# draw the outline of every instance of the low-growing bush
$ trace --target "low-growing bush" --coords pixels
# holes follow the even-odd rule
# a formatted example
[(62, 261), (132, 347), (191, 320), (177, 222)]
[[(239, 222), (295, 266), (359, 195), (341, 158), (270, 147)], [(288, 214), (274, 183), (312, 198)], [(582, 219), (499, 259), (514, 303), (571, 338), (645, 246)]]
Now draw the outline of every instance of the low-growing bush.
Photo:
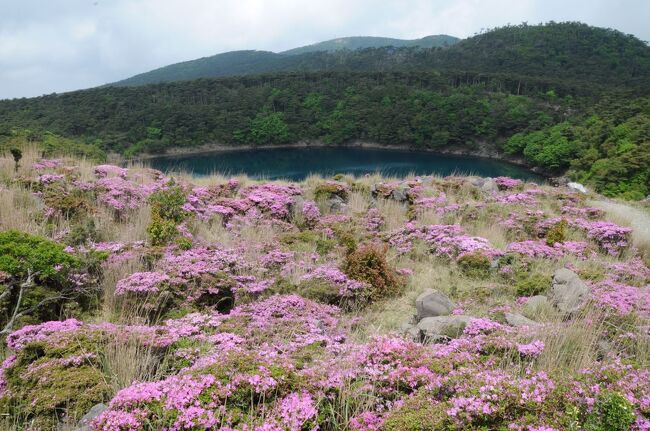
[[(86, 267), (80, 259), (64, 251), (64, 246), (44, 238), (17, 231), (0, 232), (0, 333), (5, 334), (17, 327), (30, 323), (36, 323), (46, 320), (58, 320), (66, 310), (74, 310), (85, 311), (95, 304), (97, 297), (96, 293), (85, 287), (85, 280), (98, 269)], [(85, 269), (86, 276), (81, 274), (81, 268)]]
[(568, 223), (564, 218), (550, 227), (545, 236), (547, 245), (552, 246), (557, 243), (564, 243), (567, 238), (567, 233)]
[(319, 201), (330, 198), (334, 196), (337, 196), (344, 200), (347, 200), (349, 188), (346, 184), (334, 181), (326, 181), (326, 182), (318, 184), (315, 188), (314, 192), (315, 200)]
[(177, 229), (177, 225), (184, 221), (190, 215), (183, 207), (186, 200), (186, 194), (180, 186), (170, 183), (167, 188), (153, 193), (149, 196), (149, 201), (151, 205), (151, 221), (147, 229), (148, 234), (152, 245), (157, 246), (165, 245), (176, 239), (179, 233)]
[(368, 283), (371, 287), (371, 291), (368, 296), (370, 300), (375, 300), (387, 297), (396, 294), (399, 290), (401, 286), (399, 276), (386, 260), (387, 247), (374, 244), (367, 244), (361, 246), (347, 254), (343, 264), (343, 272), (351, 278), (359, 281)]
[(551, 286), (551, 278), (545, 274), (535, 273), (533, 274), (526, 274), (517, 279), (515, 286), (517, 295), (522, 296), (535, 296), (543, 293)]
[(630, 430), (632, 425), (635, 421), (634, 407), (627, 398), (619, 393), (608, 391), (601, 394), (598, 398), (593, 410), (587, 417), (585, 429), (589, 431), (626, 431)]
[(489, 274), (491, 267), (491, 261), (485, 254), (478, 252), (466, 254), (458, 258), (457, 262), (460, 269), (465, 275), (476, 278), (485, 277)]

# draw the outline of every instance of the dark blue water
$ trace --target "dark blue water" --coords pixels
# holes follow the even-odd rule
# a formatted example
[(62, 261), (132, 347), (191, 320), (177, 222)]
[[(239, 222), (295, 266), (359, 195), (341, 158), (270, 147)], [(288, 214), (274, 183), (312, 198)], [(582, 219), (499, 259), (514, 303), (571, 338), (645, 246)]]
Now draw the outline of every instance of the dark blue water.
[(220, 173), (227, 175), (243, 173), (254, 178), (300, 180), (313, 173), (329, 176), (339, 173), (359, 175), (378, 172), (385, 175), (401, 177), (411, 174), (422, 175), (435, 174), (444, 176), (454, 174), (472, 174), (482, 176), (505, 176), (534, 181), (543, 181), (541, 177), (521, 167), (504, 162), (495, 160), (461, 156), (441, 155), (428, 152), (401, 150), (317, 147), (318, 148), (288, 148), (245, 150), (230, 151), (196, 155), (151, 159), (151, 167), (164, 171), (187, 171), (199, 176)]

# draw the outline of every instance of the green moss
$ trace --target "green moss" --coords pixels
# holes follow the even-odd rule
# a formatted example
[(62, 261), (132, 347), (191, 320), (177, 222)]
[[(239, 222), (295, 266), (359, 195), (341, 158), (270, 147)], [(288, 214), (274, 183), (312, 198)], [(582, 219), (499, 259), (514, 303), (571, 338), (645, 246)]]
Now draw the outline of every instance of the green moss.
[(607, 391), (600, 394), (593, 410), (588, 416), (585, 423), (585, 429), (589, 431), (628, 431), (631, 427), (635, 420), (634, 406), (624, 396), (616, 392)]
[(384, 431), (433, 431), (452, 430), (445, 423), (446, 415), (445, 411), (447, 404), (434, 404), (423, 394), (418, 394), (407, 399), (402, 406), (394, 410), (389, 414), (384, 423), (382, 429)]
[(31, 343), (18, 353), (15, 364), (5, 372), (9, 396), (4, 401), (10, 409), (10, 414), (20, 418), (22, 422), (31, 422), (39, 429), (53, 429), (62, 417), (71, 418), (73, 421), (84, 414), (96, 403), (107, 401), (113, 392), (103, 374), (95, 356), (85, 357), (76, 362), (65, 362), (71, 358), (90, 353), (96, 354), (101, 348), (99, 336), (74, 336), (55, 345), (39, 342)]
[(334, 196), (337, 196), (343, 199), (347, 199), (347, 191), (341, 185), (334, 183), (321, 183), (316, 186), (314, 192), (315, 199), (318, 201), (328, 199)]
[(533, 296), (541, 294), (549, 288), (551, 284), (551, 279), (547, 274), (535, 273), (533, 274), (524, 274), (520, 279), (519, 276), (515, 284), (517, 295), (520, 296)]
[(466, 254), (460, 257), (457, 262), (459, 267), (464, 274), (470, 277), (477, 278), (483, 278), (489, 275), (491, 267), (490, 259), (482, 253), (478, 252)]

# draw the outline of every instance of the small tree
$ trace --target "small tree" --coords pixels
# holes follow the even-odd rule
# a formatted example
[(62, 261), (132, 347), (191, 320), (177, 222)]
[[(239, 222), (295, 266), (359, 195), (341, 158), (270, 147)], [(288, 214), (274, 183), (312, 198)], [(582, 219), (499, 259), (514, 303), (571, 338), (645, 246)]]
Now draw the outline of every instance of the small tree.
[(19, 163), (22, 158), (22, 152), (20, 149), (16, 148), (11, 148), (10, 151), (13, 157), (15, 164), (15, 169), (16, 173), (18, 171)]
[(44, 238), (17, 231), (0, 232), (0, 335), (5, 335), (13, 330), (18, 323), (37, 323), (44, 320), (58, 319), (65, 307), (80, 306), (82, 310), (92, 301), (85, 287), (73, 282), (73, 271), (81, 269), (82, 263), (74, 256), (64, 251), (63, 246)]

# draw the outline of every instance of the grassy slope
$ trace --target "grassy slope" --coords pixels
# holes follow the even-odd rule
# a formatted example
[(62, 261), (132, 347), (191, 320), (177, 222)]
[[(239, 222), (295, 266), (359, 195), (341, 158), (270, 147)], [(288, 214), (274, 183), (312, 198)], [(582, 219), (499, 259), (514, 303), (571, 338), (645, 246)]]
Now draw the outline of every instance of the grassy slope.
[[(530, 370), (546, 372), (560, 384), (577, 376), (582, 368), (611, 366), (610, 359), (602, 358), (599, 342), (605, 337), (613, 351), (646, 369), (650, 360), (647, 339), (636, 333), (635, 324), (644, 325), (632, 313), (622, 317), (597, 303), (567, 321), (554, 309), (528, 310), (517, 302), (516, 285), (532, 273), (547, 278), (558, 268), (571, 264), (582, 276), (597, 280), (611, 263), (633, 262), (634, 253), (629, 251), (616, 258), (598, 252), (587, 261), (570, 255), (558, 259), (536, 258), (529, 261), (527, 271), (509, 276), (492, 270), (487, 276), (474, 277), (462, 272), (455, 261), (433, 256), (419, 246), (410, 253), (400, 256), (392, 246), (387, 254), (391, 267), (408, 269), (410, 274), (398, 295), (359, 310), (343, 313), (342, 322), (358, 319), (346, 344), (367, 342), (377, 335), (393, 334), (414, 312), (414, 298), (426, 288), (433, 287), (449, 295), (467, 315), (498, 320), (501, 310), (521, 311), (529, 317), (546, 323), (547, 327), (535, 333), (535, 339), (545, 342), (543, 354), (530, 363), (513, 360), (517, 353), (509, 350), (493, 352), (495, 370), (513, 374), (512, 379), (524, 378)], [(362, 178), (344, 177), (339, 180), (354, 186), (341, 215), (350, 217), (348, 222), (332, 225), (336, 232), (350, 232), (357, 242), (380, 241), (384, 234), (401, 229), (414, 213), (416, 226), (443, 223), (460, 224), (468, 235), (484, 236), (496, 248), (504, 249), (512, 240), (533, 239), (522, 226), (508, 228), (497, 220), (522, 217), (531, 209), (543, 210), (548, 218), (560, 215), (561, 206), (568, 204), (566, 190), (541, 187), (543, 194), (537, 194), (538, 204), (496, 204), (462, 179), (429, 178), (424, 181), (424, 195), (439, 196), (444, 189), (446, 197), (439, 208), (450, 208), (444, 211), (420, 208), (416, 211), (389, 199), (373, 199), (368, 191), (370, 186), (378, 182), (391, 183), (392, 179), (371, 176)], [(41, 200), (19, 183), (11, 180), (17, 176), (35, 179), (37, 174), (30, 166), (38, 159), (36, 151), (27, 151), (17, 174), (13, 171), (13, 161), (6, 157), (0, 159), (0, 230), (17, 229), (62, 240), (77, 221), (64, 217), (55, 217), (46, 222), (37, 216), (43, 211)], [(222, 248), (243, 247), (246, 261), (258, 263), (272, 244), (293, 253), (296, 261), (312, 255), (319, 248), (312, 241), (293, 243), (281, 241), (290, 232), (309, 231), (297, 214), (291, 225), (253, 223), (227, 230), (217, 221), (193, 220), (191, 226), (196, 248), (201, 242)], [(136, 344), (109, 344), (99, 350), (102, 360), (98, 368), (113, 393), (137, 381), (165, 378), (158, 351)], [(148, 240), (146, 227), (150, 221), (151, 208), (146, 202), (120, 220), (108, 208), (93, 200), (91, 218), (95, 221), (97, 240), (129, 243)], [(104, 302), (91, 321), (129, 322), (134, 316), (114, 294), (115, 283), (133, 272), (147, 270), (146, 260), (135, 257), (117, 264), (105, 266), (102, 284)], [(341, 414), (335, 427), (330, 421), (323, 429), (346, 429), (346, 415), (363, 408), (352, 395), (342, 393), (340, 405), (332, 406)], [(67, 160), (82, 181), (94, 181), (93, 165), (85, 161)], [(336, 246), (317, 257), (318, 263), (341, 264), (345, 259), (344, 247)], [(223, 183), (228, 179), (216, 175), (199, 179), (180, 174), (178, 181), (207, 187)], [(367, 231), (365, 227), (368, 210), (375, 206), (385, 223), (377, 234)], [(324, 182), (323, 178), (311, 177), (299, 184), (308, 199), (313, 199), (317, 190)], [(542, 415), (537, 414), (527, 420), (550, 420), (555, 414), (565, 418), (565, 411), (556, 411), (550, 403)], [(286, 277), (296, 290), (303, 273), (299, 265)], [(15, 417), (3, 417), (6, 429), (15, 429), (22, 419), (17, 412)], [(580, 241), (587, 240), (584, 232), (571, 230), (568, 239)], [(637, 241), (646, 259), (650, 256), (649, 243)], [(245, 177), (237, 177), (242, 187), (257, 183)], [(529, 342), (531, 337), (523, 332), (515, 338), (521, 342)], [(324, 216), (330, 213), (326, 204), (320, 200), (319, 205)], [(368, 387), (363, 394), (363, 399), (377, 395)], [(589, 204), (574, 196), (578, 209)], [(633, 222), (634, 236), (645, 234)], [(142, 167), (134, 166), (131, 173), (138, 173)], [(637, 209), (647, 217), (647, 207)], [(399, 421), (397, 410), (390, 420)], [(617, 338), (620, 331), (627, 333), (624, 338)], [(501, 197), (514, 192), (500, 192)], [(426, 413), (432, 421), (434, 413)], [(537, 189), (532, 184), (525, 189)]]

